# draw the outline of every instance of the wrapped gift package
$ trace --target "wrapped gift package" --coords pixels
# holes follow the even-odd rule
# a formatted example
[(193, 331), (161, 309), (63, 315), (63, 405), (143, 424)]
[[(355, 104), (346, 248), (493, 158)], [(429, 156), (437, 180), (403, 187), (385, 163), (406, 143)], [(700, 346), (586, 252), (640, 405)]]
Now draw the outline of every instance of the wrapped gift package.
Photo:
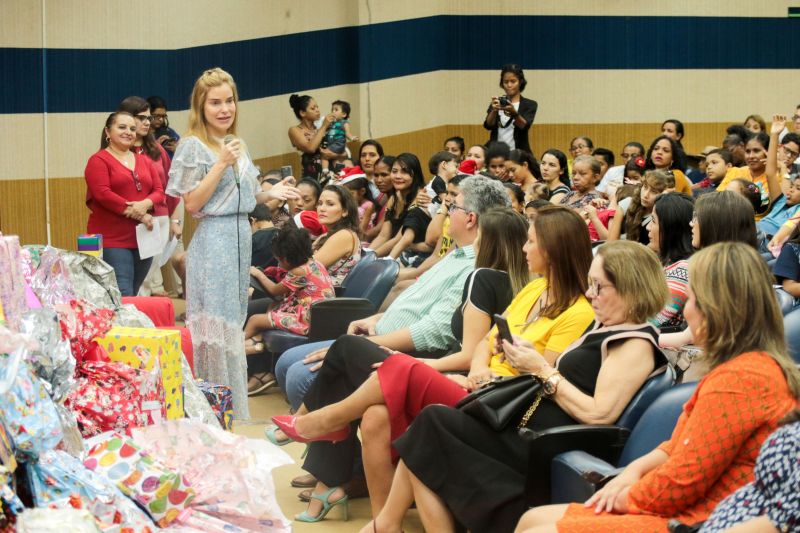
[(102, 258), (103, 245), (102, 234), (85, 234), (83, 235), (79, 235), (77, 239), (77, 248), (79, 252), (99, 258)]
[[(160, 367), (162, 383), (165, 394), (167, 420), (180, 418), (184, 415), (181, 364), (181, 337), (179, 332), (146, 328), (113, 327), (104, 336), (96, 339), (97, 343), (107, 351), (109, 356), (112, 361), (124, 362), (134, 368), (139, 368), (150, 371), (158, 363)], [(144, 362), (136, 353), (139, 347), (144, 348), (152, 356)]]
[(16, 331), (23, 314), (28, 310), (25, 288), (25, 281), (23, 271), (23, 264), (19, 240), (18, 236), (3, 236), (0, 232), (0, 282), (0, 300), (3, 306), (5, 319), (12, 330)]
[(134, 441), (119, 434), (112, 433), (99, 436), (90, 442), (91, 447), (83, 464), (89, 469), (99, 473), (115, 484), (120, 490), (138, 503), (153, 519), (160, 527), (165, 527), (175, 520), (178, 516), (195, 498), (195, 492), (180, 473), (169, 469), (148, 453), (143, 451)]
[(196, 379), (197, 385), (206, 397), (219, 422), (223, 429), (232, 430), (233, 422), (233, 416), (232, 393), (230, 387), (207, 382), (201, 379)]

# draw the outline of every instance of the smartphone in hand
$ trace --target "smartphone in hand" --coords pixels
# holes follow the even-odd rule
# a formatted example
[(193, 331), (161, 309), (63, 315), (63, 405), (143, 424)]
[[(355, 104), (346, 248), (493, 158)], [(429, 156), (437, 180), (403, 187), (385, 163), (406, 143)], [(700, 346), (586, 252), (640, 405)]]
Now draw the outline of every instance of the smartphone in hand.
[(499, 335), (501, 339), (513, 344), (513, 339), (507, 320), (502, 316), (498, 314), (494, 314), (494, 320), (497, 327)]
[(289, 176), (293, 176), (293, 171), (291, 165), (286, 165), (281, 167), (280, 172), (281, 170), (281, 178), (284, 179)]

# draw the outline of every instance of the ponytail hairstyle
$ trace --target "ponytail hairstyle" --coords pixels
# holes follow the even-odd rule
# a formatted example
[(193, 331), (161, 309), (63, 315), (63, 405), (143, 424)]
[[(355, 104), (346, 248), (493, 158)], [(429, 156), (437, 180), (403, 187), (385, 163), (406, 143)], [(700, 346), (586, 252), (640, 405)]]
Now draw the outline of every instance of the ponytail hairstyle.
[(297, 119), (300, 120), (302, 115), (299, 113), (306, 111), (312, 99), (311, 95), (302, 95), (292, 94), (289, 99), (289, 103)]

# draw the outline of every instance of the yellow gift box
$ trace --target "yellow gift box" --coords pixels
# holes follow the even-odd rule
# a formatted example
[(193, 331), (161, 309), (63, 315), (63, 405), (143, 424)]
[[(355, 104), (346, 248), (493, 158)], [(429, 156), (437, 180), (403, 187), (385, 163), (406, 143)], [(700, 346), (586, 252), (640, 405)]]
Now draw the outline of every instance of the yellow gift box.
[(184, 414), (181, 362), (181, 336), (179, 331), (150, 328), (118, 327), (112, 327), (105, 336), (95, 340), (107, 351), (111, 360), (125, 363), (137, 369), (141, 366), (141, 362), (135, 351), (135, 347), (142, 347), (148, 351), (151, 356), (144, 366), (144, 370), (152, 370), (155, 362), (159, 361), (163, 386), (165, 392), (167, 419), (174, 419), (183, 418)]

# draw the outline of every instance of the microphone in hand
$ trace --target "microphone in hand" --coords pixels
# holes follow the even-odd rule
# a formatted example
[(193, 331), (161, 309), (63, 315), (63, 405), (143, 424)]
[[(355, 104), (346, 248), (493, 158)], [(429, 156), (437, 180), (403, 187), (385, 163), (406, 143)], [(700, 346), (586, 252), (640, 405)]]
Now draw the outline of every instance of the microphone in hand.
[[(238, 159), (232, 166), (236, 183), (238, 187), (240, 183), (240, 179), (238, 165)], [(233, 141), (237, 139), (234, 135), (228, 134), (223, 139), (223, 144), (226, 145), (230, 144)]]

